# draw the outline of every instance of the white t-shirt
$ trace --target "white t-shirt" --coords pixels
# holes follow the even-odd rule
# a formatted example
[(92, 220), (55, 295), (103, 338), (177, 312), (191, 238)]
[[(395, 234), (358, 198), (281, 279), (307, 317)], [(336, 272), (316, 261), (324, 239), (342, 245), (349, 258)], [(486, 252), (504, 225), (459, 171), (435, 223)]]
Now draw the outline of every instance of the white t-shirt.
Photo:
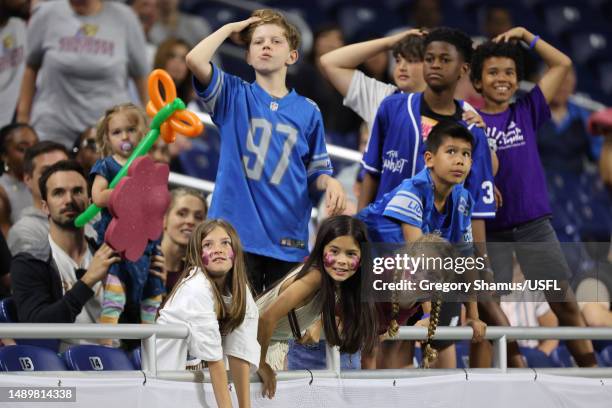
[(0, 70), (0, 127), (1, 127), (11, 122), (18, 99), (25, 66), (26, 46), (26, 25), (24, 21), (18, 18), (10, 18), (4, 26), (0, 28)]
[(343, 100), (343, 105), (351, 109), (361, 117), (367, 123), (369, 131), (371, 131), (377, 111), (382, 101), (388, 96), (398, 91), (398, 88), (394, 85), (379, 81), (373, 78), (367, 76), (359, 70), (355, 70), (346, 95)]
[[(86, 270), (90, 265), (93, 255), (89, 248), (88, 248), (79, 265), (60, 247), (54, 242), (49, 234), (48, 240), (51, 248), (53, 259), (58, 269), (62, 286), (62, 293), (65, 294), (78, 281), (75, 270), (81, 268)], [(93, 286), (94, 296), (84, 304), (82, 311), (76, 317), (74, 323), (98, 323), (102, 308), (103, 296), (103, 287), (102, 282), (98, 282)], [(79, 339), (63, 339), (61, 347), (62, 351), (67, 346), (71, 344), (97, 344), (95, 341)]]
[[(538, 318), (549, 312), (551, 310), (542, 291), (530, 291), (528, 292), (523, 292), (519, 299), (515, 294), (502, 296), (500, 304), (502, 309), (508, 318), (511, 326), (526, 327), (540, 327)], [(517, 340), (520, 347), (537, 348), (539, 344), (539, 340)], [(504, 299), (512, 299), (512, 301), (508, 301)]]
[[(259, 314), (251, 293), (247, 289), (246, 311), (243, 323), (227, 335), (221, 336), (215, 309), (215, 300), (211, 284), (202, 271), (194, 268), (187, 279), (182, 281), (174, 294), (161, 311), (157, 320), (157, 324), (182, 324), (188, 326), (189, 334), (186, 339), (158, 339), (156, 343), (157, 355), (157, 369), (162, 370), (185, 370), (188, 355), (204, 361), (218, 361), (227, 356), (232, 356), (249, 362), (255, 370), (258, 366), (260, 359), (260, 346), (257, 340), (257, 334)], [(226, 303), (231, 303), (231, 297), (223, 297)]]

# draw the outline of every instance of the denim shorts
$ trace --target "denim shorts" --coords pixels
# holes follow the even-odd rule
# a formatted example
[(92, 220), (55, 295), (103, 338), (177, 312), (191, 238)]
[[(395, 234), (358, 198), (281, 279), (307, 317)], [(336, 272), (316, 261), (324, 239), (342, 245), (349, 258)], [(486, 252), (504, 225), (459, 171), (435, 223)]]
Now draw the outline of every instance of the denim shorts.
[[(288, 366), (288, 370), (311, 369), (326, 369), (326, 344), (324, 340), (319, 341), (318, 343), (305, 345), (297, 343), (293, 340), (290, 340), (287, 358)], [(341, 353), (341, 369), (345, 370), (350, 369), (361, 369), (361, 357), (359, 352), (353, 354)]]

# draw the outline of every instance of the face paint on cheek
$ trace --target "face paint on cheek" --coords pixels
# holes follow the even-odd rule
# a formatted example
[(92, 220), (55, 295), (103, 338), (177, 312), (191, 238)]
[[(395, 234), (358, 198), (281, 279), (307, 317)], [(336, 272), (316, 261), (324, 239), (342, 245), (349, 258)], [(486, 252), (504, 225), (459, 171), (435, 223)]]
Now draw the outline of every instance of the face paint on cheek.
[(204, 266), (206, 266), (209, 264), (210, 260), (210, 253), (206, 251), (203, 251), (202, 254), (202, 261)]
[(356, 270), (359, 267), (360, 263), (360, 257), (358, 256), (353, 256), (349, 261), (349, 266), (352, 270)]
[(323, 258), (324, 266), (327, 267), (331, 267), (335, 264), (336, 260), (334, 255), (330, 253), (326, 253)]
[(235, 255), (232, 248), (231, 247), (228, 251), (228, 256), (229, 260), (233, 263), (235, 256)]

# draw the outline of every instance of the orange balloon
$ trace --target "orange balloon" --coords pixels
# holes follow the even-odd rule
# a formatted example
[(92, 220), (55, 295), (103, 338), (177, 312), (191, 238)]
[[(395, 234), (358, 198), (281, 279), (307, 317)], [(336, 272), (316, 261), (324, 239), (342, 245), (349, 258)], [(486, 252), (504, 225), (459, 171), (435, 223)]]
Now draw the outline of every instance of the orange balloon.
[[(146, 113), (153, 118), (162, 107), (176, 99), (176, 88), (172, 79), (166, 71), (161, 69), (156, 69), (149, 75), (148, 82), (148, 88), (150, 99), (146, 106)], [(193, 112), (186, 110), (181, 110), (173, 113), (173, 115), (165, 122), (160, 126), (160, 133), (163, 139), (167, 143), (171, 143), (175, 141), (176, 137), (176, 133), (189, 137), (195, 137), (201, 134), (204, 128), (203, 124)], [(160, 90), (160, 84), (166, 97), (162, 98)]]

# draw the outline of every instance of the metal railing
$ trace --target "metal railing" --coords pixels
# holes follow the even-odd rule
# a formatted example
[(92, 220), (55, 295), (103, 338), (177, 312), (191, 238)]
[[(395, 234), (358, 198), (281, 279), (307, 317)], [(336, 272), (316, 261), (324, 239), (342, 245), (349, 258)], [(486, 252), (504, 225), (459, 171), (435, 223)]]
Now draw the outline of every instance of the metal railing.
[[(188, 327), (181, 325), (150, 325), (128, 324), (113, 325), (99, 324), (44, 324), (6, 323), (0, 325), (0, 338), (37, 339), (57, 338), (62, 339), (98, 339), (103, 338), (142, 339), (141, 355), (143, 372), (150, 376), (165, 379), (187, 381), (210, 381), (202, 372), (175, 371), (158, 372), (156, 361), (156, 339), (185, 339), (188, 335)], [(488, 327), (485, 338), (492, 341), (494, 346), (494, 368), (469, 369), (469, 372), (485, 372), (495, 374), (503, 374), (509, 372), (533, 372), (533, 369), (507, 369), (507, 344), (508, 340), (531, 339), (543, 340), (547, 339), (570, 340), (582, 339), (601, 340), (612, 340), (612, 328), (588, 328), (566, 327), (545, 328), (541, 327)], [(468, 371), (461, 369), (435, 369), (429, 370), (413, 369), (354, 370), (340, 371), (340, 354), (338, 349), (327, 346), (326, 355), (326, 369), (308, 371), (300, 370), (279, 372), (278, 380), (305, 378), (315, 375), (320, 378), (398, 378), (444, 374)], [(536, 371), (554, 374), (612, 378), (612, 368), (540, 368)], [(435, 338), (441, 340), (468, 340), (472, 338), (472, 329), (468, 327), (438, 327)], [(397, 336), (390, 340), (426, 340), (427, 329), (422, 327), (401, 327)], [(253, 375), (252, 381), (258, 381), (257, 375)]]

